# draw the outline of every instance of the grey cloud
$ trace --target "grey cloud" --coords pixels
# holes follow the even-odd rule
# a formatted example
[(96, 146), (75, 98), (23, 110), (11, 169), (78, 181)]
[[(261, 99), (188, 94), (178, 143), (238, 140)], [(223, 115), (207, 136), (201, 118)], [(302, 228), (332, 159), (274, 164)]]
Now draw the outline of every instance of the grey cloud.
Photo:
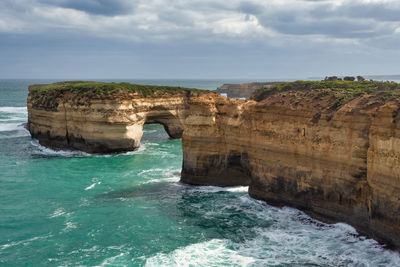
[(287, 19), (269, 22), (267, 25), (271, 26), (277, 31), (285, 34), (298, 35), (322, 35), (331, 36), (337, 38), (365, 38), (392, 33), (394, 31), (387, 28), (381, 29), (377, 29), (376, 26), (370, 23), (361, 21), (338, 18), (330, 18), (332, 19), (317, 20), (319, 19), (309, 20), (302, 20), (298, 19), (291, 21)]
[(270, 27), (279, 33), (297, 36), (302, 35), (322, 35), (335, 38), (365, 39), (394, 34), (395, 30), (400, 26), (400, 5), (396, 6), (391, 3), (362, 3), (358, 1), (348, 2), (344, 1), (341, 5), (334, 5), (331, 1), (303, 0), (305, 2), (310, 2), (314, 4), (306, 6), (300, 5), (294, 8), (281, 9), (277, 9), (267, 13), (257, 14), (259, 20), (263, 26)]
[(83, 11), (90, 14), (103, 15), (110, 16), (130, 13), (132, 10), (131, 5), (129, 5), (127, 1), (119, 0), (40, 0), (40, 2), (45, 4), (73, 9)]
[[(169, 1), (165, 0), (86, 0), (21, 0), (15, 3), (11, 0), (2, 0), (0, 4), (0, 31), (9, 32), (14, 29), (8, 25), (18, 25), (21, 32), (48, 32), (56, 30), (67, 34), (74, 33), (106, 38), (119, 38), (134, 42), (174, 42), (178, 40), (190, 43), (199, 42), (229, 43), (260, 42), (270, 45), (279, 45), (292, 43), (300, 38), (313, 44), (315, 35), (324, 36), (319, 40), (342, 39), (364, 40), (367, 45), (379, 42), (379, 38), (393, 35), (390, 39), (397, 40), (400, 36), (393, 34), (400, 25), (400, 6), (395, 1), (380, 3), (355, 1), (341, 1), (340, 5), (335, 4), (340, 0), (287, 0), (282, 2), (261, 0), (246, 1), (242, 0), (234, 0), (230, 1), (218, 0)], [(53, 9), (54, 7), (68, 7), (72, 10)], [(21, 16), (21, 10), (27, 14)], [(85, 11), (80, 13), (73, 10)]]
[(255, 15), (260, 14), (263, 12), (265, 7), (262, 5), (249, 2), (243, 2), (239, 4), (238, 9), (239, 11), (244, 13), (251, 14)]
[(340, 17), (352, 18), (367, 19), (372, 19), (379, 22), (400, 22), (400, 5), (393, 5), (393, 3), (367, 3), (353, 2), (349, 2), (345, 4), (331, 9), (329, 5), (324, 5), (314, 9), (309, 13), (313, 16), (318, 17), (333, 17), (331, 16)]

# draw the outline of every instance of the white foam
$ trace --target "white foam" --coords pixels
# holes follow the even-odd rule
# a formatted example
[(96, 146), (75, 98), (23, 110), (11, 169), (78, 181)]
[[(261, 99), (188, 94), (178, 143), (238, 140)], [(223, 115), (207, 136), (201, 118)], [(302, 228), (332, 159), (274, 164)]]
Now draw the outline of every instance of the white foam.
[(27, 107), (0, 107), (0, 112), (8, 113), (27, 114)]
[(97, 184), (101, 184), (101, 182), (96, 182), (98, 183), (94, 183), (84, 189), (86, 191), (94, 188)]
[(4, 139), (20, 137), (29, 136), (30, 134), (25, 128), (23, 124), (26, 120), (27, 114), (27, 107), (0, 107), (0, 113), (2, 117), (6, 117), (0, 119), (0, 139)]
[[(236, 255), (255, 260), (249, 265), (260, 266), (273, 266), (277, 265), (294, 266), (312, 265), (320, 266), (400, 266), (400, 254), (383, 248), (375, 241), (358, 235), (355, 229), (347, 224), (341, 223), (330, 225), (315, 220), (297, 209), (285, 207), (281, 208), (271, 207), (264, 202), (252, 199), (246, 194), (226, 198), (222, 201), (217, 199), (207, 205), (213, 205), (202, 217), (211, 220), (218, 218), (230, 217), (230, 214), (243, 214), (243, 219), (247, 218), (259, 222), (252, 227), (246, 229), (242, 228), (237, 234), (244, 238), (244, 242), (228, 243), (228, 248), (234, 250)], [(158, 264), (164, 265), (187, 265), (184, 260), (190, 261), (189, 255), (194, 252), (184, 249), (185, 253), (189, 254), (186, 258), (178, 253), (158, 255), (149, 262), (154, 266)], [(215, 265), (225, 264), (230, 265), (234, 264), (243, 265), (239, 263), (226, 263), (219, 258), (215, 258)], [(205, 192), (215, 192), (216, 187), (208, 187)], [(194, 262), (205, 266), (210, 263), (204, 258), (204, 262)], [(215, 255), (226, 253), (222, 250), (215, 251)], [(245, 235), (240, 231), (246, 231)]]
[(54, 218), (59, 217), (64, 215), (68, 215), (64, 209), (60, 208), (58, 209), (57, 209), (52, 213), (53, 214), (48, 217), (50, 218)]
[(32, 146), (34, 146), (36, 148), (34, 152), (34, 154), (37, 154), (49, 156), (53, 156), (72, 157), (86, 157), (93, 156), (90, 154), (85, 152), (79, 151), (58, 150), (54, 150), (43, 146), (39, 144), (38, 140), (34, 139), (31, 142)]
[(7, 249), (7, 248), (16, 246), (21, 245), (26, 245), (32, 242), (37, 240), (47, 238), (52, 236), (50, 235), (46, 235), (48, 236), (40, 236), (34, 237), (27, 239), (19, 241), (16, 241), (2, 245), (0, 247), (1, 250)]
[(66, 221), (65, 224), (65, 229), (64, 227), (63, 232), (68, 232), (72, 230), (73, 229), (74, 229), (78, 228), (76, 223), (70, 221)]
[(139, 173), (138, 172), (138, 176), (141, 176), (148, 173), (157, 172), (161, 172), (165, 170), (166, 169), (157, 168), (153, 168), (155, 169), (150, 169), (144, 170)]
[(151, 179), (145, 182), (144, 182), (140, 184), (145, 184), (156, 183), (165, 182), (174, 183), (179, 182), (180, 178), (179, 176), (175, 176), (175, 177), (159, 179)]
[(148, 146), (159, 146), (159, 144), (157, 143), (147, 142), (143, 142)]
[(13, 115), (15, 116), (9, 116), (5, 119), (0, 119), (0, 122), (7, 122), (5, 123), (10, 122), (10, 123), (17, 122), (21, 122), (26, 121), (26, 116), (17, 116)]
[(144, 133), (152, 133), (157, 132), (157, 130), (143, 130)]
[(236, 187), (228, 187), (227, 186), (226, 191), (233, 192), (248, 192), (248, 188), (250, 187), (246, 186), (238, 186)]
[[(125, 156), (139, 154), (143, 152), (146, 148), (146, 146), (142, 145), (137, 149), (133, 151), (125, 152), (121, 153), (103, 154), (92, 154), (85, 152), (81, 151), (61, 150), (56, 150), (40, 145), (40, 144), (37, 139), (32, 139), (31, 143), (36, 149), (36, 151), (34, 151), (34, 154), (37, 154), (49, 156), (73, 157), (106, 157)], [(25, 130), (28, 135), (29, 135), (29, 131)]]
[(243, 186), (227, 187), (209, 186), (194, 186), (189, 189), (193, 191), (203, 192), (207, 192), (212, 193), (224, 191), (231, 192), (248, 192), (248, 186)]
[(7, 139), (14, 138), (25, 137), (30, 136), (30, 134), (22, 131), (21, 131), (16, 134), (10, 135), (6, 135), (0, 134), (0, 139)]
[(255, 259), (251, 257), (241, 255), (236, 251), (229, 248), (230, 246), (229, 242), (225, 240), (213, 239), (212, 240), (205, 242), (194, 244), (175, 250), (170, 253), (159, 253), (147, 260), (145, 266), (221, 266), (245, 266), (249, 265), (255, 261)]
[(123, 156), (128, 156), (137, 154), (141, 154), (142, 152), (146, 150), (146, 145), (142, 144), (141, 143), (140, 147), (132, 151), (129, 151), (120, 153), (102, 154), (92, 154), (92, 156), (97, 157), (106, 157)]
[(0, 123), (0, 132), (14, 131), (23, 130), (24, 128), (22, 124), (20, 123)]
[(24, 125), (20, 123), (0, 123), (0, 139), (5, 139), (21, 137), (30, 136), (30, 135), (29, 131), (25, 129)]
[[(329, 227), (321, 229), (314, 225), (300, 224), (294, 220), (289, 220), (291, 227), (271, 227), (267, 229), (260, 227), (257, 231), (256, 237), (234, 246), (243, 255), (257, 258), (256, 265), (283, 265), (287, 266), (298, 265), (333, 266), (400, 266), (400, 260), (399, 254), (384, 249), (371, 239), (364, 239), (345, 231), (339, 227)], [(278, 224), (283, 222), (281, 220), (275, 223)]]
[(179, 182), (180, 178), (180, 175), (175, 175), (182, 170), (179, 169), (170, 168), (166, 169), (156, 168), (152, 168), (154, 169), (150, 169), (144, 170), (136, 175), (141, 176), (145, 178), (155, 177), (156, 178), (146, 180), (141, 183), (142, 184), (157, 183), (164, 182), (175, 183)]
[(112, 257), (110, 257), (104, 260), (99, 266), (126, 266), (130, 265), (130, 261), (124, 257), (127, 254), (122, 252), (121, 253)]

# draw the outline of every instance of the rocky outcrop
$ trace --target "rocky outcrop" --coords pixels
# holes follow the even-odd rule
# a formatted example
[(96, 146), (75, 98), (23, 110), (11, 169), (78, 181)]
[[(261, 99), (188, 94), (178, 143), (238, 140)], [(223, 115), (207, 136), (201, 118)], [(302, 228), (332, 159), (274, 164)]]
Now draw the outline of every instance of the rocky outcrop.
[(256, 199), (261, 199), (275, 205), (289, 205), (302, 209), (317, 218), (333, 222), (344, 221), (356, 227), (360, 232), (399, 247), (400, 242), (400, 140), (399, 103), (395, 101), (387, 102), (379, 100), (376, 96), (364, 95), (338, 107), (336, 95), (322, 90), (303, 92), (293, 91), (273, 95), (261, 102), (233, 100), (216, 97), (212, 99), (198, 98), (190, 106), (183, 136), (183, 148), (184, 158), (181, 181), (199, 185), (230, 185), (250, 181), (249, 194)]
[[(400, 104), (399, 99), (380, 94), (361, 94), (356, 90), (349, 96), (341, 87), (336, 90), (310, 90), (310, 84), (304, 84), (302, 90), (279, 91), (278, 87), (268, 93), (258, 92), (259, 101), (230, 99), (213, 93), (197, 94), (186, 92), (175, 94), (152, 95), (145, 97), (135, 93), (118, 92), (104, 96), (84, 96), (74, 91), (63, 92), (50, 101), (31, 95), (28, 99), (29, 128), (33, 136), (38, 138), (42, 144), (60, 147), (71, 147), (91, 152), (117, 151), (131, 149), (139, 146), (143, 123), (161, 122), (172, 137), (182, 137), (183, 151), (182, 182), (197, 185), (217, 185), (222, 186), (249, 185), (249, 193), (252, 197), (264, 200), (271, 204), (295, 206), (320, 219), (331, 221), (343, 221), (355, 226), (360, 232), (400, 248)], [(289, 84), (281, 87), (290, 89)]]
[(43, 94), (35, 93), (37, 86), (30, 86), (30, 93), (28, 97), (28, 127), (31, 135), (39, 140), (40, 144), (57, 149), (65, 149), (80, 150), (92, 153), (103, 153), (129, 151), (139, 147), (143, 133), (142, 128), (145, 123), (161, 123), (171, 138), (182, 138), (183, 126), (186, 115), (186, 99), (196, 95), (184, 90), (175, 94), (164, 93), (144, 96), (136, 92), (128, 92), (121, 90), (114, 91), (106, 94), (96, 94), (89, 91), (84, 93), (74, 90), (65, 90), (59, 89)]
[(216, 91), (219, 93), (226, 94), (228, 97), (233, 98), (243, 98), (247, 99), (258, 89), (269, 87), (273, 86), (277, 82), (253, 82), (253, 83), (231, 84), (223, 84), (222, 86), (218, 87)]

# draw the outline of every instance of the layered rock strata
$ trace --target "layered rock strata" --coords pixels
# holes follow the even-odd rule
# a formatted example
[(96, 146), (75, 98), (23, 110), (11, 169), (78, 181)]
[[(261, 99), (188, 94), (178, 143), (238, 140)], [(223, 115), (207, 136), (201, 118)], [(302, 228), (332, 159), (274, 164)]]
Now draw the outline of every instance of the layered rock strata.
[(70, 147), (91, 152), (117, 151), (133, 149), (139, 145), (143, 123), (161, 122), (172, 137), (182, 137), (183, 161), (181, 181), (188, 184), (229, 186), (236, 185), (249, 185), (249, 193), (252, 197), (264, 200), (271, 204), (295, 206), (320, 219), (331, 221), (344, 221), (354, 226), (361, 232), (400, 248), (400, 104), (398, 100), (386, 100), (378, 95), (362, 94), (344, 102), (338, 102), (337, 92), (326, 90), (276, 92), (260, 102), (230, 99), (211, 93), (196, 95), (185, 92), (181, 94), (145, 97), (130, 93), (113, 95), (100, 98), (92, 97), (80, 102), (76, 92), (66, 92), (50, 104), (28, 98), (29, 130), (42, 144), (54, 147)]
[[(190, 93), (186, 92), (175, 94), (169, 94), (142, 96), (140, 94), (120, 91), (102, 95), (86, 95), (76, 91), (66, 91), (58, 97), (53, 97), (48, 101), (42, 97), (37, 97), (31, 92), (28, 97), (28, 127), (32, 137), (37, 138), (40, 144), (57, 149), (65, 149), (80, 150), (92, 153), (103, 153), (129, 151), (139, 147), (143, 132), (142, 128), (145, 123), (161, 123), (171, 138), (181, 138), (185, 116), (185, 99), (190, 97)], [(34, 90), (36, 86), (31, 86), (30, 91)]]
[(246, 101), (223, 99), (216, 97), (212, 99), (196, 99), (200, 104), (190, 105), (183, 136), (183, 157), (182, 181), (191, 184), (207, 184), (228, 185), (235, 182), (238, 176), (244, 177), (250, 181), (249, 194), (254, 198), (264, 200), (271, 204), (292, 206), (302, 209), (317, 218), (333, 222), (344, 221), (354, 226), (361, 232), (400, 248), (400, 105), (398, 101), (382, 102), (375, 96), (363, 95), (337, 108), (337, 99), (334, 95), (322, 90), (306, 92), (292, 91), (273, 95), (261, 102)]

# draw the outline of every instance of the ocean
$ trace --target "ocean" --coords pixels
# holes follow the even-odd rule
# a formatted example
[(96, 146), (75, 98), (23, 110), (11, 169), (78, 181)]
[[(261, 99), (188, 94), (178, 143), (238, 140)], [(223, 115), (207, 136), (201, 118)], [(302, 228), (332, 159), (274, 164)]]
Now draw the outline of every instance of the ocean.
[[(400, 266), (400, 255), (379, 245), (376, 241), (357, 234), (354, 228), (344, 223), (327, 224), (313, 219), (297, 209), (286, 207), (278, 208), (250, 198), (247, 193), (247, 187), (224, 188), (209, 186), (191, 186), (179, 183), (182, 160), (181, 140), (170, 140), (161, 125), (145, 125), (141, 147), (136, 151), (118, 154), (93, 155), (81, 152), (56, 151), (40, 146), (36, 140), (32, 139), (22, 124), (27, 122), (26, 98), (28, 84), (47, 83), (54, 80), (0, 80), (0, 266), (375, 266)], [(126, 80), (143, 84), (159, 84), (214, 89), (223, 83), (240, 81), (202, 80)]]

